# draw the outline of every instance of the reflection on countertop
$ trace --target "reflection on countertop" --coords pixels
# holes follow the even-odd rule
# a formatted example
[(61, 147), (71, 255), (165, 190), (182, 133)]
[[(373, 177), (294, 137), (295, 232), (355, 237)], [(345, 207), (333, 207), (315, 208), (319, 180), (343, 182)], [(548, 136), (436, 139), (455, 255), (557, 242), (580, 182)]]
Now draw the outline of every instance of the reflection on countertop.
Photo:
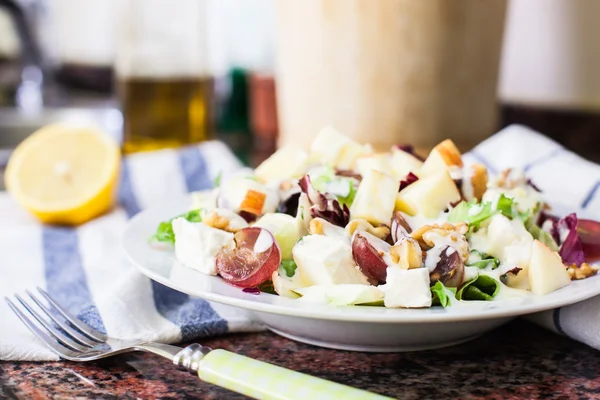
[[(476, 399), (491, 398), (500, 399), (541, 398), (556, 396), (567, 399), (596, 397), (600, 391), (600, 353), (586, 346), (523, 321), (517, 320), (471, 342), (443, 349), (409, 353), (362, 353), (324, 349), (291, 341), (271, 333), (239, 334), (201, 340), (202, 344), (215, 348), (222, 348), (257, 359), (370, 391), (402, 399), (468, 398)], [(15, 398), (32, 398), (209, 399), (242, 399), (246, 397), (200, 381), (193, 374), (178, 370), (168, 361), (149, 354), (131, 353), (92, 363), (53, 362), (47, 363), (25, 363), (0, 362), (0, 397)]]

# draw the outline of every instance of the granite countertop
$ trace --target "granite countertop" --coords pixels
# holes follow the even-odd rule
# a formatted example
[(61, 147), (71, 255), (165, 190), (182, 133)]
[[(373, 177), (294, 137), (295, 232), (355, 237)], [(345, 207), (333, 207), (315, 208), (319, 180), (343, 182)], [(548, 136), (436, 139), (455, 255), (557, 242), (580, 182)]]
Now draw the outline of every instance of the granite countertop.
[[(358, 353), (320, 348), (295, 342), (270, 333), (238, 334), (201, 341), (212, 348), (222, 348), (275, 364), (396, 398), (413, 399), (467, 398), (472, 399), (509, 399), (532, 398), (576, 399), (600, 397), (600, 352), (523, 321), (514, 321), (471, 342), (443, 349), (409, 353)], [(92, 363), (55, 362), (45, 363), (21, 362), (0, 362), (0, 398), (17, 399), (85, 399), (90, 398), (117, 399), (241, 399), (245, 397), (200, 381), (192, 374), (177, 369), (167, 360), (146, 353), (131, 353)]]

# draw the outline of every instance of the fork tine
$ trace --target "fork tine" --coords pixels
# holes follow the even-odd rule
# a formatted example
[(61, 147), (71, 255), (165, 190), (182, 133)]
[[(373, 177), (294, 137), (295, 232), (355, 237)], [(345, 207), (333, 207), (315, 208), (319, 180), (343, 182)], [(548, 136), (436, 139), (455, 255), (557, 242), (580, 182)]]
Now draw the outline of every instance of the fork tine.
[(61, 332), (45, 319), (32, 307), (17, 294), (15, 294), (15, 297), (21, 304), (42, 326), (53, 336), (62, 344), (66, 347), (75, 351), (83, 352), (87, 350), (87, 348), (80, 345), (74, 341), (69, 337), (65, 334)]
[(56, 313), (55, 313), (38, 299), (35, 295), (28, 290), (25, 291), (29, 296), (48, 317), (59, 327), (70, 336), (72, 339), (81, 344), (88, 347), (93, 347), (98, 344), (98, 343), (90, 339), (83, 335), (77, 330), (72, 327), (66, 323), (60, 318), (57, 317)]
[(65, 358), (73, 358), (77, 355), (73, 351), (63, 346), (55, 340), (49, 336), (32, 322), (11, 300), (6, 297), (3, 297), (11, 309), (16, 315), (33, 334), (40, 340), (49, 347), (50, 350), (59, 356)]
[(58, 302), (51, 297), (48, 293), (39, 287), (37, 289), (53, 308), (59, 312), (66, 320), (88, 337), (99, 342), (106, 342), (107, 336), (84, 323), (58, 304)]

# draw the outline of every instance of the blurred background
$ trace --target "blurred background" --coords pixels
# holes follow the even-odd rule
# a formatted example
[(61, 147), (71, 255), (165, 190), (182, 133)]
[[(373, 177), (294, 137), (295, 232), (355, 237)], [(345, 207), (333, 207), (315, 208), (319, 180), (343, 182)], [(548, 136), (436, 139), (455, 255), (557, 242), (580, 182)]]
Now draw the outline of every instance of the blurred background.
[(0, 169), (14, 146), (42, 125), (58, 121), (91, 121), (119, 139), (125, 153), (178, 146), (213, 138), (226, 141), (246, 164), (255, 165), (284, 143), (305, 145), (324, 124), (331, 124), (344, 133), (383, 148), (391, 143), (413, 143), (422, 154), (445, 137), (452, 137), (463, 151), (510, 123), (523, 123), (548, 135), (587, 158), (600, 162), (600, 47), (599, 2), (594, 0), (502, 0), (411, 1), (309, 0), (301, 2), (273, 0), (0, 0)]

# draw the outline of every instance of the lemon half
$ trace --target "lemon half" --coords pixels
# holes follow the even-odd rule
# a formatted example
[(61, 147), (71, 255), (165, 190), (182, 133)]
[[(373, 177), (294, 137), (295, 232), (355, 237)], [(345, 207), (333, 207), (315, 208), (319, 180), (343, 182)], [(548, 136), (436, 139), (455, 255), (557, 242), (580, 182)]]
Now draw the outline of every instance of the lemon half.
[(120, 151), (116, 142), (103, 132), (91, 127), (78, 127), (60, 124), (44, 126), (19, 144), (10, 157), (5, 174), (6, 188), (15, 201), (44, 223), (66, 225), (79, 225), (109, 210), (113, 204), (121, 163)]

